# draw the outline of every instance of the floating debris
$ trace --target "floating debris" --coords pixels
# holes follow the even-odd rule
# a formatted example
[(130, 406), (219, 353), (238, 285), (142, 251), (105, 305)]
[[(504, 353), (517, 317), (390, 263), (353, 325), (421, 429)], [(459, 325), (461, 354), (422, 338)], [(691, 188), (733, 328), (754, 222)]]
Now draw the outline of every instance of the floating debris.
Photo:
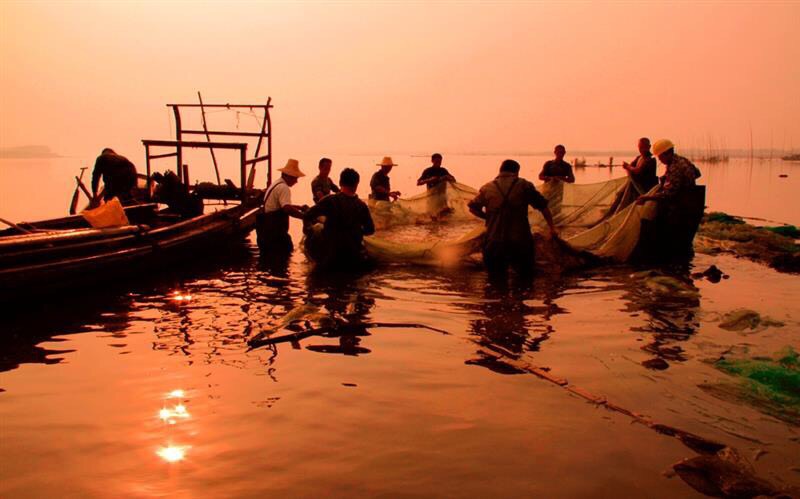
[(769, 327), (783, 327), (784, 323), (762, 316), (758, 312), (748, 309), (737, 309), (724, 315), (722, 321), (719, 325), (720, 328), (732, 331), (743, 332), (745, 331), (754, 332), (763, 330)]
[(721, 279), (728, 279), (730, 276), (722, 272), (719, 268), (714, 265), (712, 265), (702, 272), (697, 272), (690, 275), (694, 279), (701, 279), (705, 278), (709, 281), (713, 283), (717, 283), (721, 281)]
[(782, 493), (775, 485), (755, 475), (752, 466), (732, 448), (725, 447), (713, 455), (702, 455), (682, 460), (673, 466), (674, 471), (688, 484), (697, 491), (706, 495), (718, 497), (725, 497), (748, 498), (760, 496), (775, 496)]

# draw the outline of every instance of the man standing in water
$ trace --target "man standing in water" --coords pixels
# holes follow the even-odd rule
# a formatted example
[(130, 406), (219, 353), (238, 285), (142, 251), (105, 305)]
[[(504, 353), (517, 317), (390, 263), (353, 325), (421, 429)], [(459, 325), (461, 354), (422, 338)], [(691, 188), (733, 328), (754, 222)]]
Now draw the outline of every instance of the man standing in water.
[(431, 157), (432, 166), (429, 167), (424, 170), (417, 182), (418, 187), (426, 183), (428, 189), (432, 189), (444, 181), (455, 182), (455, 178), (451, 175), (447, 169), (441, 166), (443, 157), (438, 153), (434, 153)]
[(402, 194), (398, 191), (391, 191), (389, 174), (395, 165), (390, 157), (384, 157), (381, 162), (376, 166), (380, 166), (380, 170), (374, 173), (371, 179), (370, 185), (371, 189), (371, 199), (381, 201), (395, 200)]
[(103, 199), (108, 201), (116, 197), (124, 204), (132, 202), (137, 180), (137, 172), (135, 166), (126, 158), (118, 154), (110, 148), (105, 148), (97, 158), (93, 170), (91, 183), (92, 189), (92, 204), (99, 204), (98, 189), (101, 176), (104, 184)]
[(698, 188), (695, 180), (701, 176), (699, 169), (686, 158), (675, 154), (674, 145), (669, 139), (662, 139), (653, 144), (653, 152), (667, 168), (665, 175), (661, 178), (661, 185), (655, 193), (641, 196), (636, 201), (640, 205), (647, 201), (654, 201), (658, 203), (658, 210), (655, 222), (656, 241), (653, 250), (658, 253), (659, 259), (670, 261), (688, 261), (693, 255), (692, 242), (703, 215), (705, 195), (704, 187)]
[(549, 227), (552, 238), (557, 235), (553, 220), (545, 199), (528, 180), (519, 177), (520, 166), (518, 162), (508, 159), (501, 164), (499, 175), (492, 181), (481, 187), (479, 193), (468, 205), (471, 213), (486, 221), (486, 233), (483, 251), (484, 262), (490, 275), (496, 277), (504, 277), (510, 265), (522, 278), (529, 278), (533, 275), (534, 257), (534, 241), (528, 217), (528, 206), (532, 206), (541, 212)]
[(330, 177), (330, 174), (332, 166), (332, 160), (328, 158), (322, 158), (319, 162), (319, 175), (312, 180), (311, 186), (313, 199), (315, 204), (319, 202), (324, 197), (332, 193), (339, 193), (339, 187), (334, 183)]
[[(358, 268), (366, 262), (366, 256), (363, 244), (363, 237), (375, 233), (375, 228), (368, 207), (357, 195), (357, 190), (360, 179), (359, 173), (350, 168), (345, 168), (340, 175), (341, 192), (326, 197), (306, 212), (304, 220), (307, 235), (306, 244), (312, 258), (320, 265), (338, 270)], [(326, 217), (321, 234), (314, 234), (308, 230), (322, 216)]]
[(291, 187), (296, 184), (299, 178), (306, 175), (299, 169), (299, 162), (294, 159), (289, 159), (285, 167), (279, 170), (282, 177), (266, 191), (263, 212), (258, 215), (257, 226), (257, 242), (262, 253), (269, 253), (290, 254), (293, 250), (293, 243), (289, 232), (289, 217), (301, 219), (307, 208), (291, 204)]
[(574, 183), (575, 179), (571, 165), (563, 159), (566, 153), (565, 146), (558, 144), (554, 149), (555, 159), (547, 161), (543, 166), (541, 173), (539, 175), (539, 179), (545, 182), (556, 180), (560, 180), (569, 183)]
[(629, 164), (624, 161), (623, 168), (627, 171), (630, 178), (640, 195), (648, 192), (658, 183), (656, 159), (650, 151), (651, 145), (649, 138), (643, 137), (638, 140), (639, 155)]

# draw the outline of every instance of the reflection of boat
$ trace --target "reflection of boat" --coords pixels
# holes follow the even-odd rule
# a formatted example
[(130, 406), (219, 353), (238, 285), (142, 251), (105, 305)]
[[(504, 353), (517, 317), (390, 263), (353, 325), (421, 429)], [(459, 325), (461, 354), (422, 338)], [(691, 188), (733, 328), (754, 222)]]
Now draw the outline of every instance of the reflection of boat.
[[(77, 283), (92, 282), (146, 273), (155, 266), (171, 261), (194, 258), (199, 249), (214, 249), (225, 243), (245, 236), (253, 229), (260, 206), (262, 191), (252, 188), (256, 163), (267, 161), (269, 179), (271, 172), (271, 141), (267, 140), (267, 154), (259, 158), (258, 153), (263, 137), (270, 137), (269, 112), (271, 104), (262, 105), (204, 105), (210, 107), (264, 109), (264, 122), (260, 132), (239, 132), (186, 130), (181, 128), (180, 108), (200, 105), (171, 105), (176, 117), (176, 141), (144, 140), (148, 185), (144, 202), (118, 209), (119, 219), (128, 222), (105, 227), (91, 226), (86, 216), (78, 215), (27, 223), (11, 224), (11, 228), (0, 231), (0, 297), (34, 296), (47, 291), (62, 289)], [(239, 151), (241, 184), (238, 188), (228, 179), (224, 185), (190, 186), (187, 166), (182, 162), (184, 148), (221, 149)], [(175, 156), (180, 187), (204, 205), (197, 215), (187, 215), (154, 202), (151, 160)], [(211, 142), (210, 135), (258, 137), (258, 143), (253, 159), (247, 159), (247, 143)], [(182, 134), (206, 134), (210, 142), (194, 142), (182, 140)], [(152, 154), (151, 148), (172, 148), (170, 153)], [(246, 165), (252, 165), (249, 177)], [(206, 200), (218, 200), (210, 204)]]
[(782, 160), (789, 161), (800, 161), (800, 154), (789, 154), (791, 155), (784, 156), (783, 155)]

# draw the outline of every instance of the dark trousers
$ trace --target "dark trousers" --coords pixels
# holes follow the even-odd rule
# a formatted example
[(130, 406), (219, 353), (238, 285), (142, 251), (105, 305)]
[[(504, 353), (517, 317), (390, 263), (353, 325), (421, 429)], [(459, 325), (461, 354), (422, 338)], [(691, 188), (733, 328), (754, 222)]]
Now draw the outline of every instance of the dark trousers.
[(273, 212), (266, 214), (262, 213), (258, 214), (256, 226), (257, 238), (257, 243), (261, 252), (265, 253), (288, 254), (292, 252), (294, 248), (291, 237), (288, 233), (288, 215), (282, 212)]
[(532, 277), (534, 269), (534, 246), (533, 239), (529, 241), (513, 242), (487, 241), (483, 250), (483, 260), (491, 279), (497, 277), (501, 278), (507, 276), (509, 268), (513, 269), (517, 273), (519, 277), (527, 278)]

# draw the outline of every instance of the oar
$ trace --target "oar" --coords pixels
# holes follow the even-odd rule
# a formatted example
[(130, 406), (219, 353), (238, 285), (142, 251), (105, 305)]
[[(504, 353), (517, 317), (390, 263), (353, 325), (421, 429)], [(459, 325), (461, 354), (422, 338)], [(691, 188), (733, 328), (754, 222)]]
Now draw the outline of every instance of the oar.
[(15, 223), (12, 222), (2, 218), (0, 218), (0, 222), (1, 222), (23, 233), (30, 233), (33, 231), (24, 228)]
[(71, 202), (69, 211), (70, 215), (74, 215), (77, 211), (77, 206), (79, 201), (81, 182), (82, 178), (87, 167), (81, 167), (80, 177), (78, 179), (75, 190), (73, 194)]

